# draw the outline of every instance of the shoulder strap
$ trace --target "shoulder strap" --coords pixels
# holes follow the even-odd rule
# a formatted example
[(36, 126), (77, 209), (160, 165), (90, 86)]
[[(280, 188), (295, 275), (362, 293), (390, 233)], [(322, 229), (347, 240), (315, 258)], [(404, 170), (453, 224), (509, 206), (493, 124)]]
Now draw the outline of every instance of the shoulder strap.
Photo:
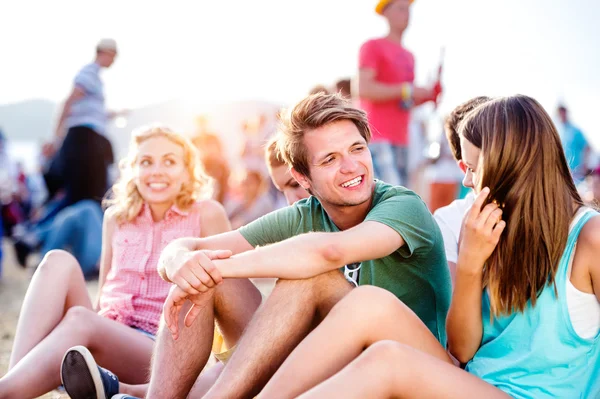
[(571, 226), (568, 237), (567, 244), (563, 253), (559, 266), (559, 271), (557, 274), (565, 278), (569, 275), (570, 267), (575, 250), (578, 237), (584, 225), (594, 216), (599, 213), (590, 208), (586, 208), (577, 214)]

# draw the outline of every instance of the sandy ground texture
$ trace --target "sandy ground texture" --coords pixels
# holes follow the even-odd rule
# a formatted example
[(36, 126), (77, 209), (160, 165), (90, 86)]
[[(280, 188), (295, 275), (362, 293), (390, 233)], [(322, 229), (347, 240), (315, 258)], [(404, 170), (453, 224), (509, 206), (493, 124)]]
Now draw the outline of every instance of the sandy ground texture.
[[(3, 256), (4, 254), (2, 277), (0, 281), (0, 316), (0, 376), (4, 375), (7, 371), (13, 341), (19, 313), (27, 287), (29, 283), (33, 270), (33, 265), (37, 264), (37, 260), (33, 256), (28, 260), (29, 269), (20, 268), (15, 259), (12, 246), (8, 240), (4, 240), (3, 245)], [(273, 287), (274, 281), (270, 279), (262, 279), (254, 281), (264, 295), (268, 295)], [(64, 393), (61, 393), (57, 391), (53, 391), (39, 398), (48, 399), (66, 399), (70, 397)], [(97, 291), (97, 281), (90, 281), (87, 288), (94, 299)]]
[[(32, 266), (36, 264), (39, 259), (35, 256), (30, 256), (28, 262), (29, 268), (24, 269), (19, 266), (16, 260), (11, 243), (5, 239), (2, 244), (3, 246), (3, 262), (2, 278), (0, 282), (0, 320), (0, 375), (4, 375), (7, 371), (11, 351), (19, 313), (31, 276), (34, 270)], [(53, 391), (40, 397), (46, 399), (59, 399), (69, 398), (68, 394)], [(97, 291), (97, 281), (91, 281), (87, 284), (91, 295), (95, 295)]]

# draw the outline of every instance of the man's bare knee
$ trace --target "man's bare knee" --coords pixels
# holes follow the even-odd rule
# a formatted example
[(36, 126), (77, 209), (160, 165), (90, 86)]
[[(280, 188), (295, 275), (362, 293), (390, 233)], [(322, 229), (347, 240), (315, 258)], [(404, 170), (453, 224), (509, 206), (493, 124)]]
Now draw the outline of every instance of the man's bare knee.
[(324, 318), (335, 304), (351, 291), (353, 287), (345, 278), (342, 272), (338, 270), (327, 272), (308, 279), (296, 280), (291, 280), (279, 279), (275, 288), (280, 294), (296, 300), (300, 300), (307, 304), (312, 304), (318, 312), (320, 319)]
[(276, 287), (285, 287), (285, 289), (297, 290), (299, 286), (311, 290), (315, 287), (324, 288), (334, 288), (350, 286), (350, 285), (339, 270), (335, 270), (329, 272), (323, 273), (313, 277), (305, 279), (279, 279), (276, 284)]
[(214, 301), (215, 299), (215, 311), (222, 313), (228, 308), (233, 306), (238, 307), (244, 304), (249, 304), (254, 307), (258, 307), (262, 299), (261, 293), (249, 279), (225, 279), (223, 283), (216, 287)]
[(282, 293), (282, 292), (296, 296), (300, 295), (304, 295), (308, 296), (312, 290), (313, 284), (313, 279), (300, 279), (296, 280), (292, 279), (283, 279), (281, 278), (276, 281), (273, 291), (275, 293)]
[(214, 304), (214, 315), (227, 346), (235, 345), (250, 322), (261, 303), (262, 299), (261, 293), (251, 281), (247, 279), (226, 279), (223, 284), (219, 285), (215, 291)]

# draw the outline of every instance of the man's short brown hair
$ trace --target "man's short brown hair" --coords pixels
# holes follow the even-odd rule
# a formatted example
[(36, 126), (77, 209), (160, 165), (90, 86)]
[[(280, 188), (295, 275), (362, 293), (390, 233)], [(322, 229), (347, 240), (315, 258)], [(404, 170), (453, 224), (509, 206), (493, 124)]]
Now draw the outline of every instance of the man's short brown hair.
[(459, 105), (453, 110), (445, 121), (444, 130), (453, 155), (456, 161), (460, 161), (462, 158), (460, 143), (460, 138), (458, 132), (458, 127), (466, 115), (480, 105), (490, 100), (490, 98), (486, 96), (477, 96)]
[(338, 94), (331, 94), (317, 93), (306, 97), (279, 118), (281, 123), (278, 136), (277, 145), (282, 157), (287, 164), (306, 177), (310, 177), (308, 152), (303, 139), (305, 133), (338, 121), (348, 120), (354, 123), (363, 138), (368, 143), (371, 137), (371, 132), (365, 112), (351, 106), (350, 102)]
[(265, 160), (269, 170), (282, 166), (286, 165), (286, 164), (282, 156), (277, 147), (277, 138), (272, 138), (267, 144), (265, 151)]
[(310, 89), (308, 94), (311, 95), (321, 93), (327, 94), (330, 92), (328, 88), (325, 86), (321, 84), (319, 84), (314, 86)]
[(346, 98), (350, 98), (352, 97), (351, 92), (351, 80), (348, 78), (344, 78), (346, 79), (342, 79), (338, 80), (335, 84), (336, 90), (336, 92), (341, 93), (342, 96)]

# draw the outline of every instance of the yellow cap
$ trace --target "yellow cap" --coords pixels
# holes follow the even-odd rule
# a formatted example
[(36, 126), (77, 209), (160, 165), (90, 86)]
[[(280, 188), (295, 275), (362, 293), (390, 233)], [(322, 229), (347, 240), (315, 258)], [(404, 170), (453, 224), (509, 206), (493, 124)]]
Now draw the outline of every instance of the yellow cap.
[[(375, 9), (376, 13), (382, 15), (385, 8), (392, 0), (379, 0), (376, 5)], [(409, 4), (412, 4), (413, 0), (409, 0)]]

